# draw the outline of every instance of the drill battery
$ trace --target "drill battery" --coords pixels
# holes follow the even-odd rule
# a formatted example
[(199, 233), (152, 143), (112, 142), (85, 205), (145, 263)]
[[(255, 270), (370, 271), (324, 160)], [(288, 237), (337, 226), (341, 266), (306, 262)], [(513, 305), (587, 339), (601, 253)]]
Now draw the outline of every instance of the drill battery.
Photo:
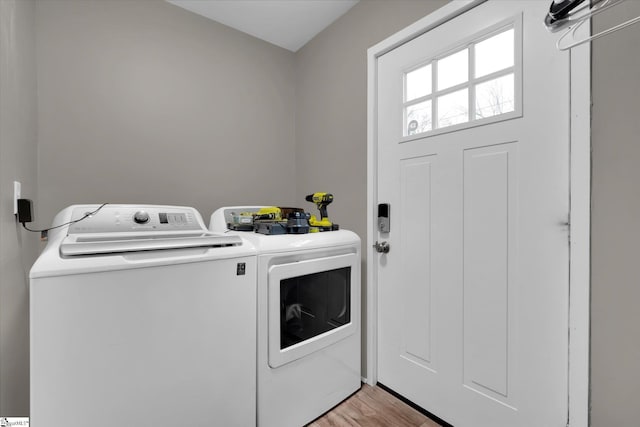
[(253, 214), (250, 212), (242, 212), (238, 214), (233, 213), (231, 218), (231, 222), (227, 223), (228, 230), (241, 231), (252, 231), (254, 227), (253, 220)]
[(254, 232), (267, 235), (276, 235), (287, 234), (286, 222), (281, 221), (259, 220), (254, 221)]
[(310, 214), (303, 212), (290, 212), (288, 216), (286, 228), (288, 234), (304, 234), (309, 233), (309, 220)]

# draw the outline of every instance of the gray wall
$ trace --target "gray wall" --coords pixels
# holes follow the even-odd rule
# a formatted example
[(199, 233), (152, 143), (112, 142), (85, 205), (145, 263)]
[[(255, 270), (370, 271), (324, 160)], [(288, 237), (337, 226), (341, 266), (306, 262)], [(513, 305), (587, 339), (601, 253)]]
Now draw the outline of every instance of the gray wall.
[(159, 0), (47, 0), (38, 2), (37, 11), (39, 138), (39, 198), (35, 208), (38, 225), (47, 226), (57, 211), (70, 204), (107, 202), (194, 205), (207, 218), (216, 207), (247, 202), (289, 205), (294, 201), (295, 155), (294, 126), (294, 58), (292, 53)]
[(28, 310), (28, 270), (35, 259), (37, 251), (37, 237), (21, 230), (16, 223), (13, 213), (13, 180), (21, 181), (23, 193), (35, 198), (37, 177), (36, 166), (36, 110), (35, 23), (35, 3), (29, 0), (0, 0), (0, 416), (27, 415), (29, 408), (28, 377), (29, 373)]
[[(363, 0), (296, 53), (296, 165), (299, 172), (296, 183), (296, 200), (304, 200), (305, 195), (315, 191), (326, 191), (334, 194), (334, 202), (327, 208), (330, 218), (344, 228), (355, 231), (363, 241), (363, 249), (366, 242), (367, 192), (367, 49), (404, 28), (445, 4), (446, 0), (439, 1)], [(366, 273), (366, 251), (363, 250), (363, 308), (366, 308), (366, 289), (364, 277)], [(366, 333), (365, 310), (363, 309), (363, 350), (366, 347)], [(366, 356), (363, 352), (363, 376), (366, 372)]]
[[(640, 311), (638, 307), (640, 299), (640, 51), (640, 23), (592, 42), (592, 162), (592, 264), (591, 345), (591, 423), (592, 427), (631, 426), (640, 424)], [(627, 1), (594, 18), (594, 33), (626, 20), (640, 15), (640, 1)]]

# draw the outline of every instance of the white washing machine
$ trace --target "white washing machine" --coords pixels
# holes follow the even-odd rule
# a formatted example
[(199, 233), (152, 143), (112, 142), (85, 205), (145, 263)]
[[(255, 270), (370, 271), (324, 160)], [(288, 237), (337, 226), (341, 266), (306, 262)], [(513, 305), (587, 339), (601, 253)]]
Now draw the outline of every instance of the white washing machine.
[(257, 211), (259, 207), (223, 207), (212, 214), (209, 230), (239, 236), (255, 245), (258, 252), (258, 397), (258, 427), (299, 427), (317, 418), (360, 388), (361, 384), (361, 322), (360, 239), (355, 233), (345, 230), (306, 234), (264, 235), (252, 232), (227, 231), (227, 224), (234, 213)]
[(30, 397), (31, 424), (35, 427), (104, 427), (116, 425), (155, 426), (250, 426), (256, 424), (256, 253), (252, 244), (237, 237), (209, 232), (196, 209), (185, 207), (119, 205), (75, 205), (60, 211), (53, 224), (73, 223), (51, 231), (49, 242), (30, 272)]

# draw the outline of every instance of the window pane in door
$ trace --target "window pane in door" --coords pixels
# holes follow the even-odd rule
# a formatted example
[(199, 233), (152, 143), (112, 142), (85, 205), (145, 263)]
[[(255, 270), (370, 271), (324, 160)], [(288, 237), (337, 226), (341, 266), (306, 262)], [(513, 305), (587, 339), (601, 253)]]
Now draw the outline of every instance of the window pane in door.
[(469, 54), (467, 48), (456, 53), (443, 58), (437, 61), (437, 90), (443, 90), (468, 81), (468, 58)]
[(479, 84), (475, 87), (476, 106), (475, 119), (481, 119), (509, 112), (514, 111), (514, 74), (510, 74), (505, 76)]
[(406, 92), (405, 101), (410, 101), (417, 98), (428, 95), (432, 92), (432, 66), (430, 64), (417, 69), (406, 74)]
[(432, 129), (432, 101), (428, 100), (408, 107), (406, 109), (406, 127), (404, 135), (408, 136), (420, 133), (426, 132)]
[(350, 323), (351, 307), (350, 292), (351, 267), (346, 267), (332, 270), (280, 280), (280, 314), (281, 350), (344, 325)]
[(468, 104), (469, 106), (468, 93), (468, 89), (464, 89), (439, 97), (437, 101), (438, 117), (438, 127), (442, 128), (469, 121)]
[(481, 77), (506, 68), (514, 66), (514, 29), (512, 28), (480, 42), (475, 45), (475, 77)]

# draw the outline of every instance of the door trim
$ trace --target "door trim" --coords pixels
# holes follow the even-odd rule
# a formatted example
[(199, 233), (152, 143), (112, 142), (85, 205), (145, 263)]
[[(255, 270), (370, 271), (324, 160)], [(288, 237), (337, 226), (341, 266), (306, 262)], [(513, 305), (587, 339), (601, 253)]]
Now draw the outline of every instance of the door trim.
[[(590, 280), (590, 223), (591, 159), (590, 122), (591, 101), (590, 44), (584, 44), (570, 51), (570, 229), (571, 243), (570, 248), (569, 311), (568, 426), (587, 426), (589, 418)], [(371, 385), (376, 385), (378, 374), (377, 340), (378, 332), (378, 290), (376, 260), (378, 255), (372, 247), (377, 235), (377, 222), (375, 217), (378, 201), (376, 197), (377, 175), (377, 63), (378, 57), (481, 4), (487, 0), (455, 0), (367, 50), (367, 58), (367, 207), (367, 228), (366, 253), (368, 261), (366, 268), (367, 285), (366, 318), (366, 359), (367, 365), (364, 380)], [(581, 29), (584, 33), (579, 35), (590, 35), (590, 25), (583, 25)], [(549, 36), (549, 42), (552, 46), (555, 42), (555, 37)]]

